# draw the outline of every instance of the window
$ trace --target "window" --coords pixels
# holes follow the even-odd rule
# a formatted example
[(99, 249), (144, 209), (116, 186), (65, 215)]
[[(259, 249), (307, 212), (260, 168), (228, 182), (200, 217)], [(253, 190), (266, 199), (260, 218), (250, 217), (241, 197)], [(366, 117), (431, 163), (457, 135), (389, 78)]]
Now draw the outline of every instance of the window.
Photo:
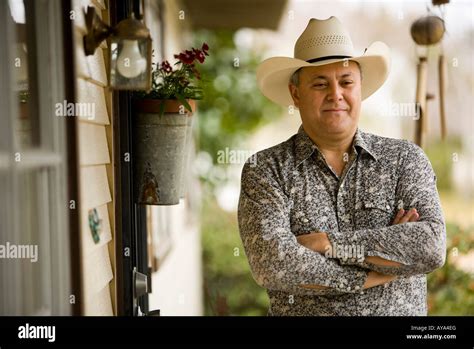
[(69, 203), (67, 193), (65, 119), (55, 116), (55, 103), (61, 103), (65, 98), (62, 40), (62, 5), (60, 0), (11, 0), (0, 2), (0, 81), (2, 92), (0, 96), (0, 171), (0, 315), (70, 315), (72, 302), (70, 280), (70, 241), (68, 229)]

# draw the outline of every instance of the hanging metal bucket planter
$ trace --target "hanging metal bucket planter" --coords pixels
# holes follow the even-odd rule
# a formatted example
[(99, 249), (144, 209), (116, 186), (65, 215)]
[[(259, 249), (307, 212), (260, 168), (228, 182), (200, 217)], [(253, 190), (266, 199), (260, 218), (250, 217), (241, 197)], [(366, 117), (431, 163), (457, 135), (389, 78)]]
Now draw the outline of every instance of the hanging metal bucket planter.
[[(150, 205), (176, 205), (183, 194), (183, 182), (185, 159), (187, 159), (186, 138), (188, 131), (191, 126), (192, 113), (188, 112), (177, 100), (145, 100), (136, 101), (135, 108), (133, 142), (134, 190), (136, 203)], [(165, 112), (161, 116), (159, 112), (162, 103), (165, 103)], [(188, 101), (194, 112), (195, 106), (194, 100)]]

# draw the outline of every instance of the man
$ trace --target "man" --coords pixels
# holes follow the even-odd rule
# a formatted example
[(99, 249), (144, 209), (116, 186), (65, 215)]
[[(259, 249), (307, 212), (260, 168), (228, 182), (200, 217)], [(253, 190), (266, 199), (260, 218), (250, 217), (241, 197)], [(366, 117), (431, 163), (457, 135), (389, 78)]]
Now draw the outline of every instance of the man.
[(266, 288), (270, 299), (269, 315), (427, 315), (426, 274), (442, 266), (445, 261), (445, 225), (436, 188), (436, 178), (428, 159), (421, 149), (408, 141), (385, 138), (358, 130), (361, 101), (376, 91), (385, 81), (389, 68), (388, 48), (381, 42), (373, 43), (361, 57), (355, 57), (350, 37), (336, 17), (325, 20), (312, 19), (295, 44), (295, 58), (275, 57), (262, 62), (257, 71), (257, 79), (262, 93), (275, 102), (287, 107), (292, 104), (299, 109), (302, 125), (297, 134), (286, 141), (257, 154), (256, 165), (248, 163), (244, 166), (238, 216), (240, 233), (253, 275), (258, 284)]

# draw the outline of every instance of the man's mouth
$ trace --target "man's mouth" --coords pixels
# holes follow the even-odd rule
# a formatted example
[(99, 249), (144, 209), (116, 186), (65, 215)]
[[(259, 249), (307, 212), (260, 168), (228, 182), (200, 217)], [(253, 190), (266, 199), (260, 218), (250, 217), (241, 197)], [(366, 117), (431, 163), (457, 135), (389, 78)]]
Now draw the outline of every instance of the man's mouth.
[(326, 112), (338, 112), (347, 111), (347, 109), (326, 109), (322, 111)]

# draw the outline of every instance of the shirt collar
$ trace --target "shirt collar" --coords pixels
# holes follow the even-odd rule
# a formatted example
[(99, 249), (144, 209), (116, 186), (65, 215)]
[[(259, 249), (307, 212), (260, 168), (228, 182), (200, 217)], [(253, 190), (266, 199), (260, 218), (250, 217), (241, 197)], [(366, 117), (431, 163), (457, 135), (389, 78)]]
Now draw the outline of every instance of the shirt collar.
[(364, 150), (366, 152), (376, 161), (378, 160), (378, 154), (377, 154), (375, 145), (372, 140), (373, 137), (370, 137), (370, 135), (364, 132), (358, 128), (356, 131), (354, 138), (353, 145), (356, 150), (358, 154), (357, 149), (360, 148)]
[[(296, 153), (296, 166), (298, 166), (304, 161), (312, 155), (315, 150), (319, 151), (317, 147), (310, 138), (305, 131), (302, 124), (296, 135), (295, 149)], [(356, 154), (359, 154), (359, 148), (363, 150), (369, 154), (377, 162), (377, 157), (370, 136), (358, 128), (356, 131), (353, 142), (353, 146)]]

